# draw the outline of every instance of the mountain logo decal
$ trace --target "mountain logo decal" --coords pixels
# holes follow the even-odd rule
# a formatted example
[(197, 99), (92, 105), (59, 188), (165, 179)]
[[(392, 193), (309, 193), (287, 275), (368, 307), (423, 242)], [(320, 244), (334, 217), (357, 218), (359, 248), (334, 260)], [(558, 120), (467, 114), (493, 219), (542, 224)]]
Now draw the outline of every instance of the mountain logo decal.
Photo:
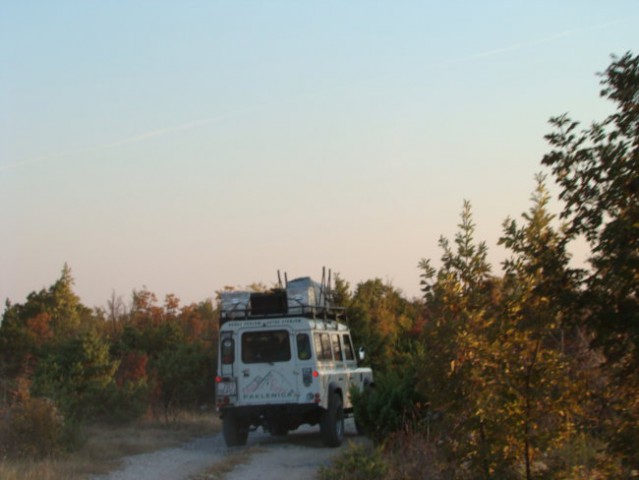
[(294, 390), (293, 386), (285, 376), (279, 372), (271, 370), (264, 376), (258, 376), (250, 383), (242, 389), (242, 395), (246, 400), (258, 399), (262, 400), (275, 399), (285, 399), (294, 396)]

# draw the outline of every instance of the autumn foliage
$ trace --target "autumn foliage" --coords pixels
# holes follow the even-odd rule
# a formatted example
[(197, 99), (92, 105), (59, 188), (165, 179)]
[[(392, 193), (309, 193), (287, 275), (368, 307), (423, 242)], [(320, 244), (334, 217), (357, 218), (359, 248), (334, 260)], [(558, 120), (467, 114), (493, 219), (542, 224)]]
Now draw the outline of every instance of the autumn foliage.
[(181, 410), (212, 404), (216, 351), (217, 315), (211, 301), (180, 307), (179, 298), (168, 294), (163, 305), (159, 305), (154, 294), (145, 290), (133, 292), (130, 307), (116, 297), (109, 301), (107, 310), (86, 308), (72, 290), (73, 280), (70, 269), (65, 265), (59, 279), (48, 289), (30, 294), (24, 304), (7, 303), (0, 327), (0, 413), (4, 419), (0, 433), (0, 450), (12, 455), (40, 455), (58, 452), (69, 446), (70, 432), (79, 423), (90, 421), (120, 422), (133, 420), (147, 414), (169, 421), (174, 420)]

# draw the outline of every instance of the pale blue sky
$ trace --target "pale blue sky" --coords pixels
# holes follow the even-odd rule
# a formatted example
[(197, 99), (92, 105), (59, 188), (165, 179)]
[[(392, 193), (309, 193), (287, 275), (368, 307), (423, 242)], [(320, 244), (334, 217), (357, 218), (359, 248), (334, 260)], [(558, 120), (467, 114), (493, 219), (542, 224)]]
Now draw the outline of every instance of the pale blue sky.
[(565, 112), (587, 124), (606, 115), (612, 106), (599, 98), (598, 73), (610, 63), (610, 53), (638, 52), (639, 1), (494, 1), (488, 2), (370, 1), (86, 1), (0, 1), (0, 298), (22, 303), (29, 292), (52, 284), (67, 261), (76, 277), (76, 291), (88, 306), (103, 306), (113, 290), (125, 298), (144, 285), (157, 294), (175, 293), (185, 303), (207, 299), (223, 286), (275, 281), (277, 268), (292, 276), (319, 276), (325, 264), (354, 284), (375, 276), (391, 282), (410, 296), (419, 294), (419, 259), (440, 257), (439, 235), (454, 236), (464, 198), (472, 202), (479, 240), (486, 240), (496, 272), (505, 253), (496, 244), (504, 218), (526, 211), (542, 155), (549, 150), (542, 136), (550, 131), (547, 118)]

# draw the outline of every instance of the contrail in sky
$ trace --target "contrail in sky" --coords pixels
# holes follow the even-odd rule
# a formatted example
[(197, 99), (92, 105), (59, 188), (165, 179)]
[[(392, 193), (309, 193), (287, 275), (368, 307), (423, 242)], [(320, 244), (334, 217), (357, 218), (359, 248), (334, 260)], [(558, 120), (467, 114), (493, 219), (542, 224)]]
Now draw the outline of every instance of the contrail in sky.
[[(190, 130), (212, 122), (223, 120), (238, 114), (236, 113), (200, 119), (182, 124), (144, 132), (133, 136), (107, 143), (64, 151), (2, 165), (0, 165), (0, 172), (13, 169), (30, 164), (39, 163), (69, 156), (132, 144), (156, 137), (182, 131)], [(469, 56), (451, 60), (444, 63), (457, 63), (476, 60), (518, 50), (524, 48), (551, 42), (558, 39), (575, 35), (580, 33), (609, 28), (618, 24), (635, 21), (637, 17), (625, 18), (587, 27), (572, 29), (548, 35), (534, 40), (526, 41), (473, 54)]]
[(633, 21), (636, 17), (612, 21), (601, 24), (588, 27), (577, 28), (549, 35), (538, 39), (517, 43), (511, 45), (473, 54), (469, 56), (452, 60), (447, 63), (455, 63), (479, 59), (521, 49), (527, 47), (543, 44), (562, 38), (571, 36), (580, 33), (609, 28), (618, 24)]
[(175, 126), (168, 127), (150, 131), (102, 146), (101, 148), (110, 148), (134, 143), (155, 137), (171, 133), (192, 129), (208, 123), (228, 117), (228, 116), (215, 117), (207, 118), (198, 120)]
[(58, 153), (46, 155), (0, 166), (0, 171), (4, 171), (13, 169), (30, 164), (45, 162), (59, 158), (98, 151), (104, 149), (113, 148), (143, 141), (151, 138), (186, 130), (190, 130), (212, 122), (223, 120), (232, 116), (231, 114), (227, 114), (219, 116), (201, 119), (182, 124), (159, 129), (153, 130), (112, 142), (63, 151)]

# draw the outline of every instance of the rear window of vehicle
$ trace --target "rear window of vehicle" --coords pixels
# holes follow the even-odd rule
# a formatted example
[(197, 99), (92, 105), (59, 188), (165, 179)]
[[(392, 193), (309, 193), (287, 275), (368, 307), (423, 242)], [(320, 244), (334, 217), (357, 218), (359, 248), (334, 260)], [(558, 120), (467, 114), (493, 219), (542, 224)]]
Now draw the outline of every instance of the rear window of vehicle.
[(335, 333), (331, 335), (333, 348), (333, 352), (334, 354), (335, 360), (339, 361), (343, 361), (342, 352), (340, 344), (340, 340), (339, 335)]
[(234, 341), (230, 335), (225, 335), (222, 340), (221, 344), (222, 348), (221, 349), (221, 358), (223, 364), (229, 364), (233, 363), (235, 354), (234, 347)]
[(272, 363), (289, 361), (291, 358), (291, 349), (289, 333), (287, 330), (274, 330), (272, 331), (248, 332), (242, 334), (242, 359), (243, 363)]

